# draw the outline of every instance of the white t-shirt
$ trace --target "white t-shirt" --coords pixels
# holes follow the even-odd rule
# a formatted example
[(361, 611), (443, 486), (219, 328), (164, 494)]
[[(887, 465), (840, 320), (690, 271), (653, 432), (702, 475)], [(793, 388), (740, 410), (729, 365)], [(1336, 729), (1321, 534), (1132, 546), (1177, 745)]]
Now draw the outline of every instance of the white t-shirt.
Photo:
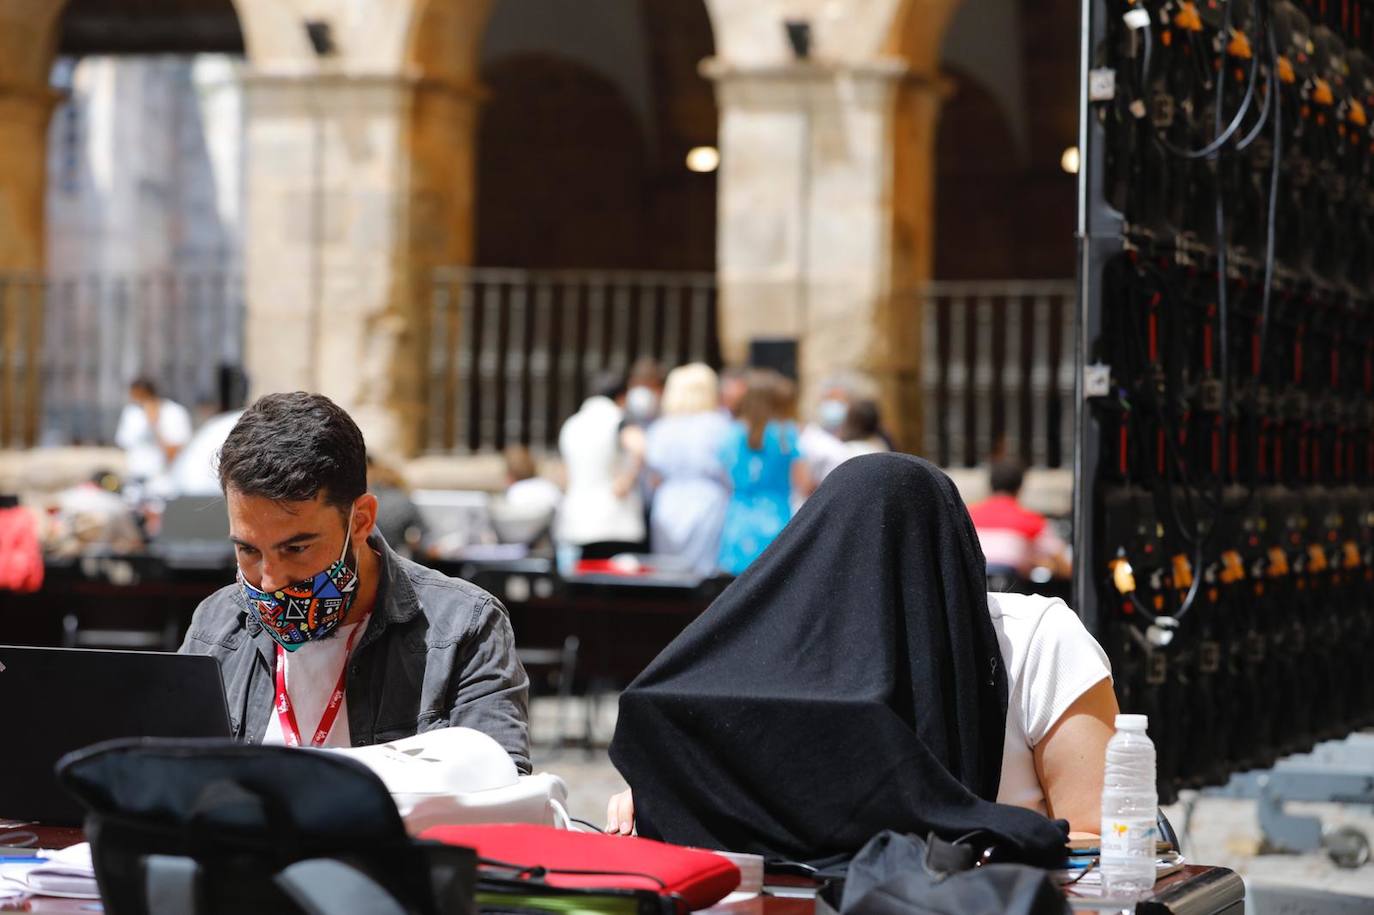
[(624, 412), (607, 397), (593, 396), (585, 401), (578, 412), (566, 420), (560, 432), (559, 447), (566, 471), (568, 484), (555, 524), (555, 539), (563, 543), (580, 545), (604, 541), (640, 542), (645, 536), (645, 523), (642, 498), (638, 488), (633, 486), (624, 498), (617, 498), (614, 491), (617, 474), (621, 472), (625, 460), (620, 441), (620, 428)]
[[(350, 636), (359, 627), (367, 623), (365, 619), (338, 628), (334, 636), (304, 645), (293, 652), (282, 652), (287, 690), (294, 712), (302, 746), (309, 746), (338, 680), (340, 672), (347, 660), (347, 649)], [(324, 747), (347, 747), (351, 745), (346, 694), (332, 728), (325, 742)], [(273, 707), (262, 743), (280, 745), (285, 743), (279, 715)], [(275, 704), (275, 678), (272, 698)]]
[(1045, 798), (1034, 765), (1033, 748), (1045, 738), (1066, 711), (1084, 692), (1112, 674), (1107, 656), (1076, 615), (1062, 600), (1036, 595), (988, 593), (988, 605), (1008, 678), (1009, 696), (1000, 784), (996, 801), (1047, 813)]
[(122, 410), (115, 438), (116, 444), (126, 452), (126, 476), (132, 480), (147, 480), (158, 476), (166, 471), (165, 453), (159, 439), (166, 445), (183, 446), (191, 439), (192, 427), (189, 412), (177, 402), (161, 398), (158, 414), (156, 434), (148, 420), (146, 411), (137, 404), (127, 404)]

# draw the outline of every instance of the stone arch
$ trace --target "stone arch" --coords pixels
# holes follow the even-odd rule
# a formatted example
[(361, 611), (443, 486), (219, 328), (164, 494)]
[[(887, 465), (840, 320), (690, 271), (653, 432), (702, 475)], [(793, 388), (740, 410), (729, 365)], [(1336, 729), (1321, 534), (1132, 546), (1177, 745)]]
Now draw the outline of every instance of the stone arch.
[[(711, 269), (715, 261), (715, 175), (689, 172), (685, 156), (693, 146), (715, 146), (718, 121), (713, 88), (700, 74), (698, 64), (713, 53), (714, 40), (708, 11), (703, 3), (638, 4), (607, 0), (574, 19), (554, 6), (534, 20), (523, 14), (520, 3), (495, 2), (482, 49), (483, 112), (479, 129), (477, 208), (479, 261), (490, 265), (692, 269)], [(509, 218), (509, 210), (530, 213), (531, 225), (560, 223), (546, 250), (514, 250), (500, 239), (484, 240), (481, 233)], [(522, 170), (531, 176), (527, 181), (506, 180)], [(544, 172), (562, 173), (565, 181), (550, 181)], [(604, 235), (600, 244), (585, 236)], [(582, 162), (580, 176), (571, 160)], [(599, 147), (600, 155), (584, 155)]]
[(1016, 140), (1008, 124), (1005, 107), (993, 92), (977, 79), (958, 70), (948, 70), (951, 89), (943, 111), (936, 141), (936, 164), (935, 225), (940, 227), (933, 240), (932, 275), (941, 279), (991, 279), (996, 274), (1016, 276), (1015, 268), (989, 262), (988, 252), (1007, 250), (1012, 243), (1013, 221), (1005, 202), (1013, 196), (1016, 173), (1006, 167), (1005, 160), (1016, 157)]
[(934, 245), (935, 191), (935, 140), (941, 105), (949, 88), (940, 74), (941, 49), (945, 32), (963, 0), (904, 0), (896, 11), (885, 49), (888, 54), (900, 58), (907, 67), (907, 75), (899, 82), (894, 96), (893, 145), (893, 218), (892, 287), (906, 293), (931, 278)]
[(504, 57), (484, 70), (484, 82), (490, 93), (479, 127), (477, 156), (476, 263), (492, 266), (558, 268), (583, 267), (626, 268), (641, 267), (648, 233), (641, 197), (645, 189), (647, 147), (641, 115), (611, 80), (579, 63), (546, 54), (520, 54)]

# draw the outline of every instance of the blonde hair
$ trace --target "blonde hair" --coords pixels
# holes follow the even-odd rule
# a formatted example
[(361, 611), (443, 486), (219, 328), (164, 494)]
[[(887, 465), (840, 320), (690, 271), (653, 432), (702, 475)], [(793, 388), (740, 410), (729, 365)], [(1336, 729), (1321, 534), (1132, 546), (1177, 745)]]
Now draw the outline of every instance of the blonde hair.
[(664, 389), (661, 408), (663, 415), (670, 415), (708, 412), (717, 409), (719, 403), (717, 373), (704, 363), (692, 363), (675, 368), (668, 374)]

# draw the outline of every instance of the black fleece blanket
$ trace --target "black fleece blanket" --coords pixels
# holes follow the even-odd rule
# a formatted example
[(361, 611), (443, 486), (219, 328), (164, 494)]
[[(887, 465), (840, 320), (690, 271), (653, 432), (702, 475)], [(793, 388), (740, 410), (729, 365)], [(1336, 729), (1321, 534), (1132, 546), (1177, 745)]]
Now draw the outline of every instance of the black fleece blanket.
[(1025, 863), (1053, 864), (1062, 852), (1065, 830), (1035, 812), (994, 803), (1000, 777), (1008, 687), (987, 606), (984, 561), (968, 514), (953, 483), (933, 465), (909, 455), (882, 454), (852, 458), (833, 472), (762, 556), (648, 666), (623, 694), (610, 756), (633, 790), (640, 833), (676, 843), (764, 854), (770, 858), (817, 863), (849, 858), (883, 829), (954, 839), (980, 829)]

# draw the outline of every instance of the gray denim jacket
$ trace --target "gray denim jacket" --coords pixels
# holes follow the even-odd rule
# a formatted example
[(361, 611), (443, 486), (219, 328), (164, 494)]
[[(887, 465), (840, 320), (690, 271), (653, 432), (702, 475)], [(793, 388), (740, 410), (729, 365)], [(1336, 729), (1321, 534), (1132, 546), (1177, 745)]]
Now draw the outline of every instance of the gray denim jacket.
[[(479, 588), (399, 557), (375, 531), (367, 542), (379, 555), (380, 580), (375, 609), (350, 659), (346, 686), (350, 736), (355, 746), (386, 742), (441, 727), (462, 726), (485, 732), (507, 750), (522, 774), (530, 771), (527, 723), (528, 677), (516, 654), (509, 617), (500, 602)], [(197, 607), (181, 652), (211, 655), (219, 659), (235, 738), (252, 743), (262, 741), (273, 706), (276, 656), (275, 643), (250, 613), (238, 584), (217, 590)]]

